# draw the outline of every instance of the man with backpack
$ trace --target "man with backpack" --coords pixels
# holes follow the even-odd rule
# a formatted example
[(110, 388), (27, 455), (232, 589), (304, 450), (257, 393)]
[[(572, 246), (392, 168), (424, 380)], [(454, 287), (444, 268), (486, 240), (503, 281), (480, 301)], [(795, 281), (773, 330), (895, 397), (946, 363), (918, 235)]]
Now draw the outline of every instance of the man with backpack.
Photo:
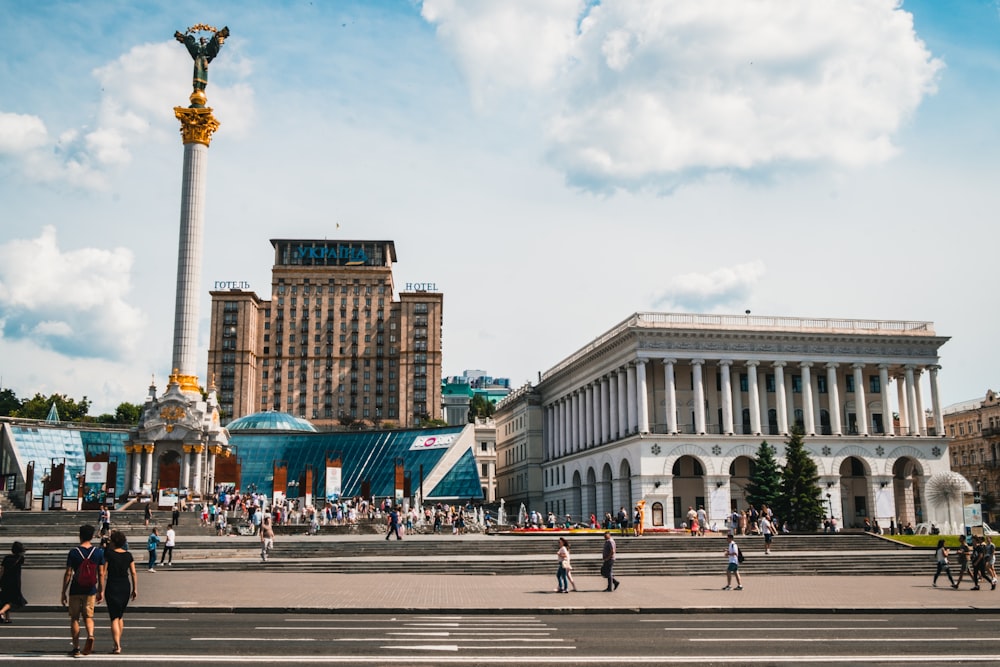
[[(61, 605), (68, 608), (72, 642), (71, 656), (89, 655), (94, 649), (94, 605), (102, 600), (104, 579), (101, 574), (101, 566), (104, 562), (104, 551), (91, 543), (95, 533), (94, 525), (82, 525), (79, 531), (80, 544), (69, 552), (61, 590)], [(80, 648), (80, 617), (83, 618), (87, 634), (84, 646)]]

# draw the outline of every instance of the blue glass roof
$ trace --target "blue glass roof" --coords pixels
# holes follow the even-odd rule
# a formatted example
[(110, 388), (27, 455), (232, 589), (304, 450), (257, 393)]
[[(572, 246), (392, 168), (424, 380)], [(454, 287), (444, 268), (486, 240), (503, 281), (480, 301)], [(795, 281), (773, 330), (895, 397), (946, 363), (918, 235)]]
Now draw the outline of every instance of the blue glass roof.
[[(386, 497), (394, 496), (396, 461), (400, 461), (411, 479), (413, 494), (419, 489), (421, 466), (425, 480), (449, 450), (445, 448), (410, 449), (420, 436), (459, 435), (464, 426), (435, 429), (296, 434), (231, 432), (230, 444), (235, 447), (241, 466), (241, 485), (244, 490), (273, 493), (273, 470), (276, 462), (286, 462), (288, 481), (299, 480), (308, 465), (313, 468), (313, 492), (316, 497), (325, 497), (325, 468), (327, 459), (340, 458), (342, 463), (341, 494), (346, 497), (361, 495), (363, 483), (367, 481), (372, 495)], [(444, 476), (431, 493), (425, 486), (424, 491), (426, 497), (482, 498), (476, 462), (470, 448)]]
[(128, 438), (128, 432), (124, 430), (89, 430), (53, 425), (40, 425), (34, 426), (12, 425), (11, 429), (22, 463), (35, 462), (33, 493), (38, 498), (42, 493), (42, 476), (52, 468), (52, 459), (65, 459), (64, 497), (77, 497), (77, 477), (85, 471), (85, 451), (90, 450), (97, 453), (109, 452), (112, 460), (117, 462), (117, 472), (115, 484), (116, 492), (120, 493), (125, 488), (126, 458), (124, 446)]
[(231, 432), (238, 430), (282, 430), (293, 431), (316, 432), (316, 428), (307, 420), (280, 411), (264, 411), (241, 417), (228, 423), (225, 427)]

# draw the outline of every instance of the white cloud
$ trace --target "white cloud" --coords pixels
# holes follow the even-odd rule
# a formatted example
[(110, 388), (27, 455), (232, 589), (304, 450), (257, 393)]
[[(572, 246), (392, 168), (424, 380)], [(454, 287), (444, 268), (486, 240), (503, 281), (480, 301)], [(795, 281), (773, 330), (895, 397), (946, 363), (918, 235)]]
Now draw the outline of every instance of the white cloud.
[(654, 307), (675, 310), (695, 312), (711, 312), (719, 308), (743, 307), (751, 295), (755, 285), (765, 272), (765, 265), (760, 260), (727, 268), (719, 269), (709, 273), (693, 273), (677, 276), (670, 283), (654, 300)]
[(48, 139), (48, 134), (44, 122), (38, 117), (28, 115), (0, 112), (0, 154), (16, 154), (32, 150), (44, 145)]
[[(174, 106), (187, 106), (192, 62), (190, 56), (181, 45), (171, 41), (137, 46), (92, 73), (100, 87), (101, 95), (93, 126), (88, 128), (81, 117), (80, 127), (63, 130), (54, 141), (50, 136), (43, 120), (36, 116), (0, 112), (0, 155), (6, 154), (15, 160), (20, 173), (30, 180), (41, 182), (63, 181), (85, 189), (107, 189), (110, 170), (129, 164), (136, 144), (150, 141), (177, 141), (178, 125), (171, 112)], [(254, 96), (251, 86), (238, 81), (229, 85), (219, 85), (210, 79), (210, 104), (219, 109), (228, 134), (234, 137), (245, 136), (254, 118)], [(252, 70), (250, 63), (236, 54), (231, 67), (217, 68), (218, 58), (210, 67), (213, 74), (220, 70), (228, 77), (246, 77)]]
[(825, 163), (854, 166), (883, 162), (898, 152), (892, 136), (934, 88), (943, 63), (933, 57), (914, 32), (912, 17), (896, 0), (814, 0), (804, 4), (781, 0), (610, 0), (589, 6), (581, 2), (538, 3), (532, 0), (499, 3), (425, 0), (423, 18), (438, 26), (438, 36), (454, 53), (467, 78), (474, 100), (495, 99), (504, 94), (524, 105), (528, 96), (541, 105), (549, 140), (549, 158), (575, 184), (601, 191), (615, 187), (665, 189), (684, 179), (714, 171), (735, 172)]
[(0, 246), (0, 321), (3, 338), (10, 340), (26, 340), (69, 357), (120, 360), (128, 357), (137, 347), (145, 322), (142, 312), (125, 301), (130, 288), (133, 254), (123, 247), (110, 250), (92, 248), (64, 251), (58, 247), (55, 228), (47, 225), (37, 239), (11, 240)]

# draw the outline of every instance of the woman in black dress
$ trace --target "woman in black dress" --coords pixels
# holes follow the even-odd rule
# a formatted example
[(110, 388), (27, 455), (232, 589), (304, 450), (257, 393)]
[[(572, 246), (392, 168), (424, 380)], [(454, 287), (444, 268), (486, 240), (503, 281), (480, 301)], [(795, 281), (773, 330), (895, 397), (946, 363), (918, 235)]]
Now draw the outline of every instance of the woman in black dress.
[(112, 531), (110, 538), (112, 548), (105, 552), (105, 561), (103, 565), (105, 586), (104, 596), (106, 600), (109, 613), (113, 644), (112, 654), (121, 654), (121, 638), (124, 627), (124, 613), (129, 601), (137, 597), (137, 586), (136, 569), (132, 554), (125, 549), (126, 536), (121, 531)]
[(5, 556), (0, 567), (0, 623), (11, 624), (10, 611), (24, 606), (28, 602), (23, 598), (21, 586), (21, 572), (24, 561), (25, 548), (21, 542), (15, 541), (11, 547), (11, 555)]

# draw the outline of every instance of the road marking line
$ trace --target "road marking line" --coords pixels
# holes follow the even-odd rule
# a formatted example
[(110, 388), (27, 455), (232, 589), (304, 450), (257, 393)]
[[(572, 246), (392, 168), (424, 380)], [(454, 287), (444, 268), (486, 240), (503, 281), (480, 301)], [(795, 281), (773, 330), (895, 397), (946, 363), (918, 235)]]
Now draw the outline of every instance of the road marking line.
[[(115, 656), (115, 663), (163, 664), (167, 663), (206, 664), (230, 663), (237, 664), (362, 664), (385, 665), (385, 656), (323, 656), (307, 655), (299, 656), (199, 655), (123, 654)], [(857, 664), (862, 660), (867, 664), (879, 664), (964, 662), (996, 664), (995, 655), (971, 654), (950, 654), (907, 656), (844, 656), (839, 654), (812, 656), (739, 656), (740, 664), (777, 664), (840, 663)], [(498, 664), (507, 665), (542, 664), (563, 665), (567, 659), (564, 655), (520, 655), (514, 656), (392, 656), (393, 664), (458, 665)], [(574, 664), (606, 665), (611, 664), (690, 664), (694, 659), (690, 656), (662, 655), (657, 656), (629, 655), (585, 656), (573, 655)], [(62, 655), (2, 655), (5, 664), (28, 662), (65, 662), (67, 658)], [(700, 655), (696, 657), (697, 662), (727, 664), (733, 661), (732, 653), (719, 655)], [(389, 650), (400, 649), (396, 644), (384, 647)], [(493, 650), (499, 647), (487, 647)]]
[[(759, 638), (755, 637), (749, 638), (741, 637), (740, 642), (773, 642), (796, 643), (845, 642), (954, 642), (983, 641), (1000, 641), (1000, 637), (919, 637), (899, 638), (895, 637), (883, 638), (857, 636), (859, 637), (825, 638)], [(719, 640), (717, 639), (688, 638), (688, 642), (714, 642)]]

